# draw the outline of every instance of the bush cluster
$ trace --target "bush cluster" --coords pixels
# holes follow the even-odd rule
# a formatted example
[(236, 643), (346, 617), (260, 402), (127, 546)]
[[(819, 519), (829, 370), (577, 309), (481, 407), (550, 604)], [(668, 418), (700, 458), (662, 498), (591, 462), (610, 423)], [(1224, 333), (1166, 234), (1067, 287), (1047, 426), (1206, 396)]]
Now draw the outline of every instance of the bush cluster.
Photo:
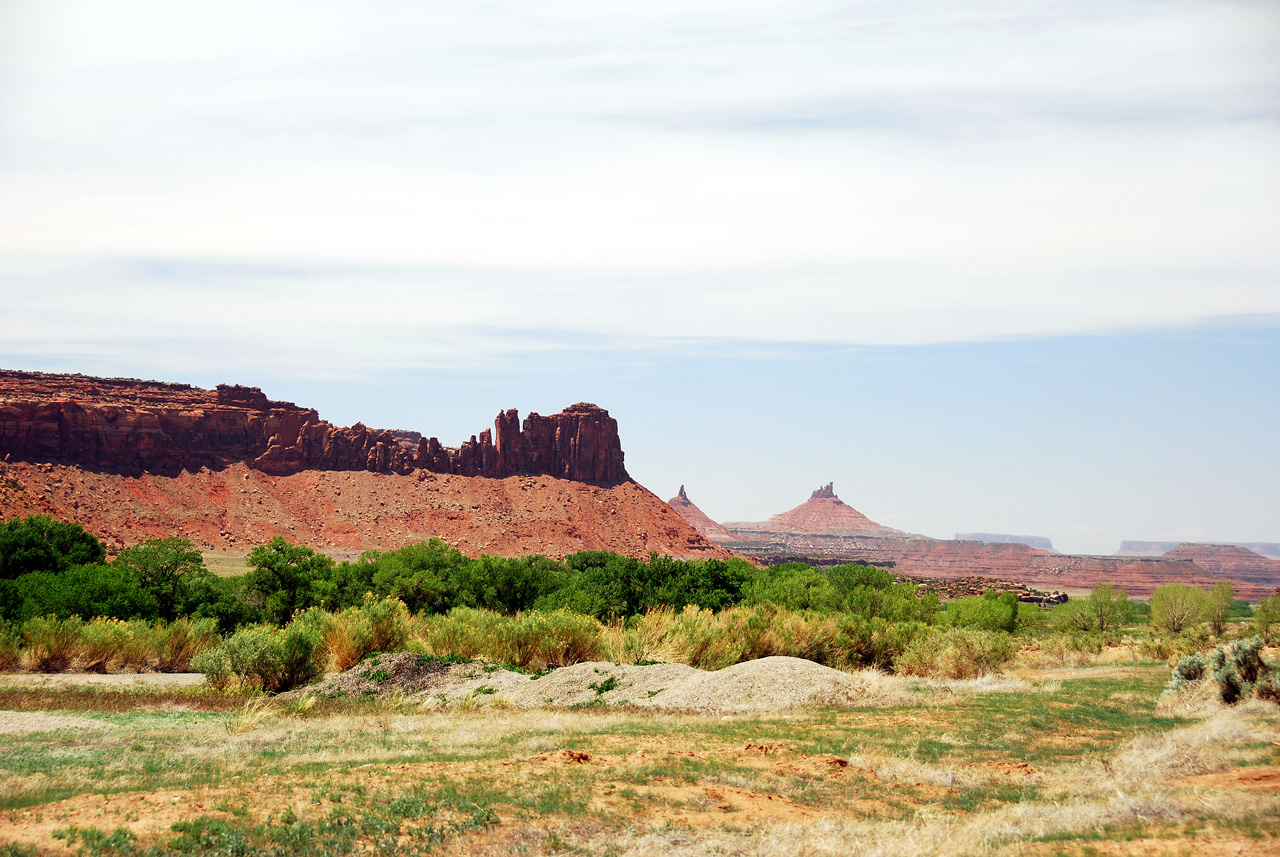
[(216, 625), (212, 620), (179, 618), (171, 622), (106, 618), (84, 621), (75, 616), (64, 618), (49, 616), (30, 619), (18, 626), (0, 623), (0, 667), (11, 668), (18, 666), (37, 672), (57, 672), (72, 668), (95, 672), (109, 672), (124, 669), (175, 672), (187, 671), (197, 655), (217, 644), (219, 639)]
[[(534, 671), (602, 657), (621, 662), (677, 661), (712, 670), (771, 654), (800, 657), (839, 668), (873, 667), (913, 674), (962, 678), (998, 669), (1014, 655), (1016, 636), (1044, 623), (1042, 611), (1006, 593), (940, 601), (881, 569), (851, 563), (823, 569), (796, 562), (759, 570), (743, 559), (687, 561), (652, 554), (644, 560), (602, 551), (582, 551), (560, 560), (541, 556), (469, 558), (438, 538), (392, 551), (371, 551), (345, 563), (279, 537), (252, 550), (241, 577), (219, 578), (206, 570), (199, 552), (185, 539), (153, 540), (128, 549), (108, 564), (99, 543), (76, 526), (35, 517), (0, 526), (0, 665), (45, 669), (167, 668), (179, 663), (203, 670), (215, 686), (281, 691), (333, 669), (348, 669), (373, 652), (412, 649), (431, 655), (480, 658)], [(1052, 621), (1070, 635), (1073, 649), (1096, 647), (1133, 613), (1124, 592), (1099, 586), (1089, 598), (1057, 609)]]
[(1181, 658), (1173, 668), (1166, 694), (1175, 693), (1187, 686), (1211, 680), (1216, 686), (1219, 697), (1225, 704), (1232, 705), (1253, 696), (1280, 704), (1280, 671), (1269, 666), (1261, 657), (1261, 651), (1265, 644), (1261, 635), (1245, 640), (1237, 640), (1225, 645), (1219, 645), (1206, 656), (1198, 652)]

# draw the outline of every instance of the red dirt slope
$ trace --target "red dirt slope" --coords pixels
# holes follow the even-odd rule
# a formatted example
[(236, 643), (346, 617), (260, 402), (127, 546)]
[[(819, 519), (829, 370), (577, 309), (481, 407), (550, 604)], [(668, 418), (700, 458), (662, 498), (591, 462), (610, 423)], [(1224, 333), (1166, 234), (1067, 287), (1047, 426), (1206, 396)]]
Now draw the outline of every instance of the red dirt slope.
[(78, 522), (112, 545), (129, 545), (151, 537), (184, 536), (207, 550), (245, 550), (278, 535), (321, 549), (340, 552), (395, 548), (437, 535), (468, 554), (519, 555), (538, 553), (557, 557), (582, 549), (610, 550), (633, 556), (647, 556), (650, 551), (688, 558), (728, 558), (731, 552), (711, 544), (649, 491), (631, 481), (606, 487), (544, 476), (515, 476), (499, 479), (416, 472), (406, 475), (353, 471), (309, 471), (277, 477), (238, 463), (219, 470), (200, 469), (167, 476), (144, 473), (132, 476), (97, 472), (56, 464), (0, 463), (0, 520), (37, 513)]

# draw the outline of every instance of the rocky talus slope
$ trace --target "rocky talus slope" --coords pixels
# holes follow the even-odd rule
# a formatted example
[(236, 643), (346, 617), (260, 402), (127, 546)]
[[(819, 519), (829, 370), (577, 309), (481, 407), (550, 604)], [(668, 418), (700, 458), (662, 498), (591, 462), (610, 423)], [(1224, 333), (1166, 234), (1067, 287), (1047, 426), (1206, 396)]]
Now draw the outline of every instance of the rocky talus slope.
[(626, 474), (616, 422), (600, 407), (582, 404), (545, 418), (532, 413), (521, 425), (514, 410), (499, 414), (494, 427), (453, 449), (416, 433), (333, 426), (308, 409), (267, 399), (257, 388), (221, 387), (212, 392), (185, 385), (0, 371), (0, 519), (40, 512), (80, 523), (113, 545), (128, 545), (147, 538), (180, 535), (210, 550), (244, 550), (278, 535), (334, 552), (394, 548), (438, 535), (468, 553), (561, 555), (588, 548), (645, 557), (651, 551), (683, 557), (728, 557), (731, 552), (708, 542), (677, 514)]

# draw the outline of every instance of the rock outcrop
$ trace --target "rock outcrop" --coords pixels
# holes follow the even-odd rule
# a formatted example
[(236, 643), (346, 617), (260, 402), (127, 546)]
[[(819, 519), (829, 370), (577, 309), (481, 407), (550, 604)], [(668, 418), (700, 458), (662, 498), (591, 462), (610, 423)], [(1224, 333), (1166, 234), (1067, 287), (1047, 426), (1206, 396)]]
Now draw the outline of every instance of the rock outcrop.
[(685, 487), (681, 484), (677, 496), (668, 501), (668, 505), (704, 537), (711, 539), (733, 539), (733, 533), (725, 527), (711, 519), (686, 496)]
[(498, 415), (494, 427), (452, 449), (414, 432), (371, 429), (361, 424), (339, 428), (320, 418), (315, 410), (268, 399), (259, 388), (219, 385), (214, 392), (186, 385), (0, 370), (0, 459), (75, 465), (109, 472), (169, 474), (245, 463), (257, 471), (280, 476), (315, 470), (408, 474), (415, 471), (498, 478), (519, 475), (545, 475), (589, 483), (614, 484), (628, 481), (616, 423), (603, 408), (582, 402), (548, 417), (532, 413), (521, 423), (514, 408)]
[(1054, 550), (1050, 539), (1046, 537), (1003, 534), (981, 533), (957, 533), (954, 537), (956, 541), (970, 541), (1007, 544), (1023, 544), (1041, 550), (1050, 551)]

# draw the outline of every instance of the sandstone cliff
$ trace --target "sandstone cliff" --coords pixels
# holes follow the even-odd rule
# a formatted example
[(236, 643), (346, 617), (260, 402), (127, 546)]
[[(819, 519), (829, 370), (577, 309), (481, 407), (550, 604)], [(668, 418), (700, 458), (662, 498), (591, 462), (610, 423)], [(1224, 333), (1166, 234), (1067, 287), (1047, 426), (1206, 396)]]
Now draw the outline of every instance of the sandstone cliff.
[(0, 460), (71, 464), (108, 472), (173, 474), (205, 468), (219, 469), (240, 461), (265, 474), (287, 475), (309, 470), (350, 471), (407, 474), (417, 470), (466, 476), (546, 475), (578, 481), (611, 484), (628, 481), (616, 423), (605, 410), (582, 402), (552, 416), (528, 415), (522, 426), (515, 409), (499, 414), (493, 426), (452, 449), (416, 433), (369, 429), (361, 424), (340, 428), (320, 419), (315, 410), (268, 399), (259, 388), (219, 385), (214, 392), (186, 385), (0, 370)]

